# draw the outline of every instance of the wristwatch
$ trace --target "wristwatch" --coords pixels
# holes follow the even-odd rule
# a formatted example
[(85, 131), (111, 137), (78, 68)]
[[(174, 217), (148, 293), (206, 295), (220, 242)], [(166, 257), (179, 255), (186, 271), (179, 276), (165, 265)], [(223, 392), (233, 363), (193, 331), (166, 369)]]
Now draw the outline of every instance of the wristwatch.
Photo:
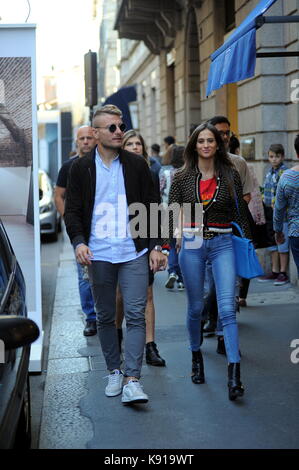
[(156, 245), (153, 249), (156, 251), (161, 252), (163, 254), (167, 256), (169, 256), (169, 251), (167, 249), (163, 249), (161, 245)]

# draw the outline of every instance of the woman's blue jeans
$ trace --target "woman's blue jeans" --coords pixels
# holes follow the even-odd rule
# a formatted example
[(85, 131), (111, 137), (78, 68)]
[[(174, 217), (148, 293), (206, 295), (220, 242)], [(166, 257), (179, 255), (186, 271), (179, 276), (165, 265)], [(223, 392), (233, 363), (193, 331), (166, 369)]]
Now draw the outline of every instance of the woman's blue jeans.
[(182, 246), (179, 256), (179, 261), (183, 277), (188, 300), (187, 325), (190, 342), (190, 347), (192, 351), (198, 351), (200, 348), (200, 338), (202, 313), (204, 305), (204, 286), (206, 262), (208, 259), (211, 262), (217, 297), (218, 311), (222, 324), (225, 344), (228, 361), (233, 363), (240, 362), (238, 332), (235, 307), (235, 287), (236, 277), (234, 255), (231, 234), (221, 234), (209, 240), (204, 240), (201, 238), (190, 234), (189, 236), (184, 235)]

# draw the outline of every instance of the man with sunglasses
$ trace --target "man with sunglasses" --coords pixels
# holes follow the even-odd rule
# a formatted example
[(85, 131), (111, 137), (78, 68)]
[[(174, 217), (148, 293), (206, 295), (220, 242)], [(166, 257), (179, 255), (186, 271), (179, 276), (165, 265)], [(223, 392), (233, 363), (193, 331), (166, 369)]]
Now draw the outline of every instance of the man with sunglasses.
[[(68, 183), (65, 218), (66, 228), (75, 249), (78, 262), (88, 266), (89, 277), (94, 298), (99, 338), (109, 373), (105, 393), (109, 398), (121, 394), (123, 404), (146, 403), (148, 399), (139, 382), (145, 343), (145, 319), (144, 315), (147, 298), (148, 274), (148, 262), (153, 272), (166, 268), (167, 262), (166, 250), (162, 254), (161, 238), (150, 238), (151, 229), (150, 204), (159, 202), (155, 193), (149, 168), (145, 160), (134, 154), (121, 149), (122, 140), (125, 128), (121, 112), (116, 106), (106, 105), (95, 112), (93, 119), (94, 134), (98, 144), (86, 158), (76, 161), (72, 166)], [(117, 333), (115, 326), (116, 289), (118, 283), (123, 297), (127, 331), (125, 345), (125, 372), (121, 371), (121, 361)], [(146, 220), (142, 221), (145, 226), (145, 236), (135, 232), (134, 219), (137, 210), (130, 212), (133, 204), (145, 214)], [(120, 198), (125, 202), (120, 208)]]
[(209, 120), (210, 124), (214, 125), (220, 134), (225, 146), (225, 148), (232, 162), (239, 173), (241, 179), (243, 190), (243, 196), (244, 200), (248, 203), (250, 202), (250, 194), (253, 188), (253, 185), (249, 169), (246, 162), (244, 158), (238, 155), (233, 154), (229, 152), (229, 144), (232, 133), (230, 129), (230, 122), (227, 117), (223, 116), (215, 116)]

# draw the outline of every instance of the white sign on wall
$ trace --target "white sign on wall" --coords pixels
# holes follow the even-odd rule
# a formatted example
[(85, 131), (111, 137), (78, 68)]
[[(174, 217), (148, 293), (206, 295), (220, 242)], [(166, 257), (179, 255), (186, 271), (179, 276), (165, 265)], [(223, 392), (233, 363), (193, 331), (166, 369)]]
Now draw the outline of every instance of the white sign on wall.
[(0, 216), (5, 227), (25, 278), (28, 316), (37, 323), (41, 334), (37, 341), (31, 345), (30, 371), (41, 372), (42, 346), (43, 337), (42, 330), (40, 251), (39, 204), (38, 173), (37, 122), (36, 83), (36, 26), (29, 24), (18, 24), (16, 25), (0, 25)]

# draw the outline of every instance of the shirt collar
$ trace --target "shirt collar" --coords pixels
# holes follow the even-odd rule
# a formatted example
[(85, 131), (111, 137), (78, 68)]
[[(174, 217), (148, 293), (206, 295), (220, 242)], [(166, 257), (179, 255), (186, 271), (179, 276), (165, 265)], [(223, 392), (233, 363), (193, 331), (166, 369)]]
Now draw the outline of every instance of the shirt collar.
[[(96, 151), (95, 155), (97, 160), (98, 160), (101, 165), (105, 166), (105, 165), (102, 159), (100, 153), (99, 155), (98, 147), (96, 147)], [(119, 160), (119, 154), (117, 154), (115, 158), (111, 161), (113, 162), (117, 160), (118, 158)]]
[(273, 166), (271, 169), (273, 174), (274, 173), (278, 171), (284, 167), (284, 165), (282, 161), (279, 166), (280, 167), (278, 167), (274, 169)]

